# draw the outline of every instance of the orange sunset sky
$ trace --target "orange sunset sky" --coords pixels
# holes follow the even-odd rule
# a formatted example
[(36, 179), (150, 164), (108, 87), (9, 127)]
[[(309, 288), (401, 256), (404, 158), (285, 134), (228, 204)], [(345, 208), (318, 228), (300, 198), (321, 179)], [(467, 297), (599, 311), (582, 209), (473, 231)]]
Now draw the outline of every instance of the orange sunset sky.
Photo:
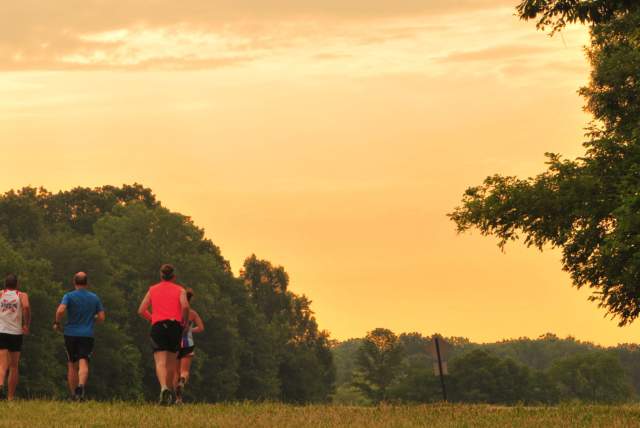
[(588, 81), (589, 68), (583, 52), (589, 32), (577, 25), (552, 38), (513, 16), (517, 0), (112, 0), (0, 0), (0, 146), (2, 150), (1, 190), (40, 184), (52, 191), (74, 187), (138, 182), (152, 188), (166, 207), (190, 215), (220, 247), (236, 273), (251, 252), (287, 268), (293, 291), (309, 295), (321, 326), (338, 339), (361, 336), (375, 327), (463, 336), (479, 342), (554, 332), (608, 345), (640, 341), (638, 326), (620, 328), (587, 298), (590, 292), (573, 288), (556, 251), (541, 253), (514, 243), (502, 254), (495, 240), (473, 233), (459, 236), (446, 216), (459, 202), (464, 189), (495, 173), (529, 176), (545, 169), (543, 153), (550, 150), (572, 157), (582, 154), (583, 129), (589, 121), (576, 90)]

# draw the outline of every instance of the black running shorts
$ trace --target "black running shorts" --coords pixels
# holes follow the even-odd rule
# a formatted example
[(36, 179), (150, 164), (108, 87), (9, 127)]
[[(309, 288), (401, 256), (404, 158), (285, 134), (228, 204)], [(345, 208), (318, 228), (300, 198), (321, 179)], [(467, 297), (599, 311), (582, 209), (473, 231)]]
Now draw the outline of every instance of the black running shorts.
[(77, 362), (82, 359), (90, 360), (91, 355), (93, 351), (94, 343), (94, 337), (87, 337), (69, 336), (65, 335), (64, 338), (68, 361), (73, 363)]
[(0, 350), (7, 350), (10, 352), (21, 352), (22, 345), (23, 339), (23, 335), (16, 335), (4, 333), (0, 333)]
[(150, 334), (152, 346), (154, 352), (165, 351), (176, 353), (179, 351), (183, 329), (181, 324), (174, 320), (163, 320), (155, 323), (151, 328)]
[(190, 346), (192, 347), (180, 348), (180, 349), (178, 353), (178, 359), (181, 359), (185, 357), (193, 356), (194, 354), (194, 350), (195, 346)]

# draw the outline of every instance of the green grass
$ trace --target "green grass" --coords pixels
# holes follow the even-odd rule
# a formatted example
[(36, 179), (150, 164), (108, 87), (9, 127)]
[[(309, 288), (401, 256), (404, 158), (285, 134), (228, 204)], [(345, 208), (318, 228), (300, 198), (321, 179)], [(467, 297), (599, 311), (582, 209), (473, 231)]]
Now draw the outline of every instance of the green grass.
[(48, 401), (20, 401), (13, 403), (0, 403), (2, 414), (0, 426), (23, 427), (46, 427), (69, 426), (102, 427), (134, 426), (151, 427), (246, 427), (250, 428), (273, 427), (465, 427), (580, 427), (585, 426), (608, 427), (640, 427), (640, 406), (587, 406), (583, 405), (552, 407), (504, 407), (477, 405), (438, 405), (359, 407), (333, 406), (293, 406), (278, 404), (228, 404), (208, 405), (200, 404), (166, 408), (148, 404), (114, 403), (75, 403)]

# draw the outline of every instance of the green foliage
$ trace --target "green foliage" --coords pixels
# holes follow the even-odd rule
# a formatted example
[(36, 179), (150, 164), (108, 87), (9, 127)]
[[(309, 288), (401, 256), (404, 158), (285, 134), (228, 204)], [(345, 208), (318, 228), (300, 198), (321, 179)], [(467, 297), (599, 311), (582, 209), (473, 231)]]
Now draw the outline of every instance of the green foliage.
[(493, 344), (486, 344), (483, 348), (498, 356), (503, 357), (511, 358), (535, 370), (547, 370), (556, 360), (579, 353), (597, 349), (593, 344), (578, 341), (571, 337), (562, 339), (551, 333), (548, 333), (536, 339), (523, 338), (512, 340), (501, 341)]
[(513, 404), (527, 401), (528, 397), (531, 374), (528, 368), (508, 358), (504, 359), (497, 357), (484, 350), (474, 350), (453, 361), (451, 367), (453, 390), (453, 396), (455, 401), (482, 403), (500, 403)]
[(332, 403), (341, 405), (360, 406), (365, 406), (373, 404), (361, 391), (361, 390), (349, 384), (344, 384), (337, 387), (335, 392), (331, 398)]
[(288, 276), (282, 267), (275, 268), (253, 256), (246, 261), (245, 270), (252, 273), (259, 268), (269, 281), (265, 284), (249, 284), (246, 277), (236, 278), (220, 251), (188, 217), (164, 208), (150, 190), (137, 185), (120, 187), (80, 188), (54, 194), (42, 189), (26, 188), (0, 195), (0, 273), (17, 272), (23, 289), (30, 294), (33, 310), (32, 335), (25, 338), (19, 394), (32, 397), (64, 397), (66, 365), (61, 336), (50, 331), (54, 312), (65, 290), (70, 290), (73, 273), (82, 270), (88, 272), (91, 288), (102, 298), (107, 314), (106, 324), (96, 327), (96, 344), (88, 393), (94, 398), (134, 400), (157, 397), (157, 385), (148, 335), (149, 324), (137, 316), (137, 306), (149, 286), (158, 281), (158, 267), (165, 262), (177, 266), (178, 281), (194, 289), (193, 305), (203, 319), (207, 329), (196, 337), (197, 348), (187, 395), (202, 401), (255, 400), (281, 400), (308, 403), (328, 400), (333, 391), (335, 371), (327, 333), (319, 330), (308, 299), (287, 291)]
[[(552, 334), (546, 334), (536, 339), (523, 338), (484, 344), (474, 344), (463, 338), (444, 338), (451, 346), (449, 353), (449, 376), (444, 376), (450, 401), (477, 403), (547, 405), (563, 402), (580, 401), (608, 403), (632, 400), (637, 397), (640, 390), (640, 350), (637, 345), (623, 345), (613, 348), (601, 348), (591, 343), (578, 341), (570, 337), (562, 339)], [(431, 403), (443, 400), (439, 377), (434, 374), (434, 361), (427, 348), (433, 337), (425, 337), (416, 332), (398, 336), (404, 350), (404, 355), (396, 376), (388, 389), (387, 397), (389, 401), (409, 403)], [(351, 367), (353, 372), (340, 374), (334, 401), (338, 403), (360, 403), (367, 396), (361, 393), (356, 396), (348, 383), (339, 379), (358, 379), (358, 348), (353, 345), (357, 343), (364, 343), (363, 339), (352, 339), (332, 347), (339, 372)], [(594, 397), (584, 384), (599, 386)], [(603, 380), (604, 372), (610, 368), (609, 379)]]
[(266, 320), (275, 345), (278, 359), (276, 363), (280, 381), (280, 397), (283, 401), (302, 403), (326, 401), (334, 391), (335, 371), (328, 333), (320, 330), (310, 308), (311, 302), (305, 295), (299, 296), (288, 290), (289, 278), (284, 269), (252, 255), (245, 262), (241, 275), (252, 300)]
[(431, 403), (438, 402), (443, 400), (442, 389), (439, 377), (434, 375), (433, 368), (429, 365), (408, 364), (399, 379), (392, 387), (389, 395), (395, 401), (410, 403)]
[(362, 342), (362, 339), (349, 339), (333, 346), (332, 348), (333, 358), (336, 369), (336, 385), (351, 384), (353, 380), (353, 373), (356, 367), (355, 359), (355, 355)]
[(353, 385), (360, 389), (365, 396), (375, 402), (386, 401), (389, 397), (389, 389), (399, 375), (404, 355), (403, 347), (397, 336), (390, 330), (382, 328), (377, 328), (367, 334), (356, 353), (356, 361), (357, 369), (354, 375)]
[(564, 27), (568, 24), (577, 22), (582, 23), (600, 24), (611, 20), (615, 17), (637, 9), (639, 3), (635, 0), (523, 0), (517, 7), (518, 14), (521, 18), (526, 20), (538, 18), (537, 27), (543, 29), (548, 26), (552, 26), (552, 32), (556, 32)]
[(630, 397), (631, 386), (626, 378), (624, 371), (618, 359), (610, 353), (596, 352), (579, 354), (557, 361), (550, 370), (550, 375), (557, 383), (564, 399), (577, 399), (587, 402), (615, 403), (627, 401)]
[[(483, 235), (494, 235), (500, 239), (500, 247), (522, 236), (526, 245), (542, 249), (547, 246), (562, 248), (563, 266), (577, 287), (589, 286), (593, 291), (592, 298), (622, 325), (630, 323), (640, 315), (640, 194), (640, 109), (637, 102), (640, 95), (640, 10), (634, 9), (628, 13), (616, 13), (593, 27), (589, 52), (592, 68), (590, 85), (580, 91), (587, 99), (587, 108), (594, 116), (584, 156), (575, 160), (563, 160), (558, 154), (548, 154), (548, 170), (535, 177), (526, 179), (496, 175), (487, 178), (482, 185), (466, 189), (461, 205), (450, 216), (460, 232), (476, 227)], [(543, 2), (527, 2), (545, 8), (576, 2)], [(584, 2), (582, 3), (613, 5), (617, 2)]]
[(626, 376), (630, 381), (637, 399), (640, 394), (640, 345), (634, 344), (623, 344), (609, 350), (614, 355), (616, 355), (625, 372)]

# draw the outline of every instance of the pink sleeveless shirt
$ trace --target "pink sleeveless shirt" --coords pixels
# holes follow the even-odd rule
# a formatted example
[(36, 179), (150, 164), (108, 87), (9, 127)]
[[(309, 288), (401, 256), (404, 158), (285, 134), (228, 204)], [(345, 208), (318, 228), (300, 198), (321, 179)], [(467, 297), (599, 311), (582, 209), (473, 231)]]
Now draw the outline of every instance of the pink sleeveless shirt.
[(182, 323), (182, 311), (180, 301), (180, 296), (184, 289), (178, 285), (168, 281), (163, 281), (149, 288), (152, 310), (152, 324), (166, 320), (174, 320)]

